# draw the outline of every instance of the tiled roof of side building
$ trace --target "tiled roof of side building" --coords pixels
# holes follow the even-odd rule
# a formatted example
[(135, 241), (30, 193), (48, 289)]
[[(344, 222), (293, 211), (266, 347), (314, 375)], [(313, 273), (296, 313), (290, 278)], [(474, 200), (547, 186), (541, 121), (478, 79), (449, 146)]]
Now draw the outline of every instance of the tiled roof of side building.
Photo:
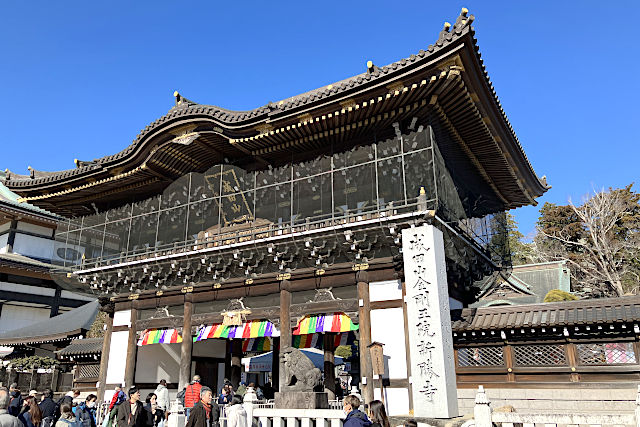
[[(436, 42), (427, 49), (388, 65), (380, 67), (368, 63), (366, 72), (323, 87), (248, 111), (232, 111), (215, 106), (198, 104), (183, 97), (176, 93), (176, 104), (168, 113), (144, 128), (127, 148), (117, 153), (89, 162), (76, 162), (77, 168), (58, 172), (41, 172), (32, 170), (30, 175), (19, 175), (11, 173), (7, 181), (12, 188), (26, 187), (55, 182), (90, 173), (121, 161), (136, 152), (140, 144), (157, 129), (168, 123), (184, 117), (197, 115), (210, 118), (221, 126), (230, 129), (236, 129), (242, 126), (254, 126), (267, 122), (272, 123), (280, 118), (304, 113), (325, 103), (345, 99), (370, 87), (383, 86), (413, 70), (425, 66), (450, 48), (463, 37), (470, 36), (486, 87), (493, 97), (493, 107), (502, 118), (516, 146), (515, 154), (526, 166), (530, 174), (535, 174), (502, 108), (482, 61), (471, 24), (475, 18), (463, 8), (454, 25), (446, 23)], [(541, 189), (547, 188), (543, 180), (540, 184)]]
[(528, 304), (512, 306), (483, 307), (475, 309), (471, 308), (451, 311), (452, 319), (452, 328), (454, 332), (500, 330), (509, 329), (543, 327), (558, 327), (582, 325), (624, 323), (640, 321), (640, 296), (627, 296), (615, 298), (591, 299), (553, 303)]
[(76, 339), (71, 342), (70, 345), (62, 349), (57, 352), (60, 356), (68, 356), (101, 354), (104, 338), (85, 338), (83, 339)]
[[(14, 210), (27, 211), (37, 216), (46, 217), (49, 219), (60, 220), (62, 217), (32, 204), (20, 200), (20, 196), (9, 189), (0, 181), (0, 211), (3, 205), (6, 208)], [(5, 172), (0, 172), (0, 178), (5, 178)]]

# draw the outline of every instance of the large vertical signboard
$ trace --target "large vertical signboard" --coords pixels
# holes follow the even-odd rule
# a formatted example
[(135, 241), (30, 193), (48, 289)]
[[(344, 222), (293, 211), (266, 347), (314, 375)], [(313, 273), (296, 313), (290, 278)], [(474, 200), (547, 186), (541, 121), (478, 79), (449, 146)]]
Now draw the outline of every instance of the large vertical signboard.
[(410, 343), (411, 375), (414, 415), (419, 416), (439, 418), (450, 418), (458, 415), (457, 396), (450, 313), (443, 237), (442, 232), (430, 224), (402, 230), (402, 236), (408, 327)]

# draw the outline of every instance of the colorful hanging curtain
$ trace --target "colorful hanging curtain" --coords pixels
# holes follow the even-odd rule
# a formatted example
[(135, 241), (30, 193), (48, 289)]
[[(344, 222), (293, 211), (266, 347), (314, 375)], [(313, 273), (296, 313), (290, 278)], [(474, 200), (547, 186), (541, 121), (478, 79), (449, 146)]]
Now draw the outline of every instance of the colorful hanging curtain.
[(270, 337), (276, 337), (281, 335), (271, 322), (264, 320), (256, 320), (254, 321), (248, 321), (238, 326), (227, 326), (220, 324), (216, 324), (202, 327), (194, 338), (194, 342), (212, 338), (219, 338), (228, 339)]
[(137, 344), (139, 346), (151, 344), (164, 344), (181, 343), (183, 339), (176, 329), (146, 329), (142, 335)]
[(358, 326), (353, 323), (350, 317), (343, 313), (335, 313), (331, 314), (313, 315), (305, 316), (298, 324), (293, 333), (295, 335), (310, 334), (328, 332), (338, 333), (358, 330)]
[[(313, 334), (295, 335), (292, 340), (292, 346), (296, 348), (312, 348), (323, 349), (323, 335), (317, 333)], [(355, 341), (355, 332), (349, 332), (347, 333), (341, 333), (336, 335), (334, 339), (334, 348), (343, 345), (352, 345)]]
[(266, 337), (262, 337), (260, 338), (252, 338), (243, 340), (243, 352), (266, 352), (271, 350), (272, 346), (270, 338)]

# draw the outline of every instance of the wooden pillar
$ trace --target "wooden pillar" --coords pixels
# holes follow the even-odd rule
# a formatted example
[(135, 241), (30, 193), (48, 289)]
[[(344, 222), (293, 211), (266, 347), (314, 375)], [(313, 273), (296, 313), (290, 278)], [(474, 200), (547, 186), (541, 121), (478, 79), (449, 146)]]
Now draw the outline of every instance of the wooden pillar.
[(232, 339), (231, 342), (231, 375), (230, 380), (234, 389), (237, 390), (241, 380), (241, 371), (242, 345), (242, 339)]
[(357, 275), (357, 283), (359, 303), (359, 329), (360, 333), (359, 344), (360, 366), (362, 381), (362, 395), (364, 399), (364, 403), (369, 404), (374, 399), (373, 369), (371, 355), (368, 347), (371, 343), (370, 310), (371, 312), (370, 303), (368, 277), (366, 272), (360, 271)]
[(513, 354), (513, 349), (511, 345), (505, 343), (503, 349), (503, 355), (507, 369), (507, 382), (516, 382), (515, 375), (513, 372), (514, 361)]
[(107, 315), (105, 322), (106, 329), (104, 333), (104, 337), (103, 341), (98, 382), (97, 397), (97, 402), (103, 402), (106, 386), (106, 382), (110, 349), (111, 339), (113, 328), (113, 306), (111, 306), (111, 310), (109, 310), (107, 305), (107, 309), (104, 310)]
[(59, 310), (61, 295), (61, 290), (62, 290), (60, 286), (56, 285), (56, 288), (53, 300), (52, 301), (50, 311), (50, 318), (53, 317), (57, 316), (59, 314)]
[(125, 376), (124, 378), (125, 382), (125, 389), (131, 388), (134, 384), (135, 369), (137, 350), (136, 334), (137, 312), (136, 304), (134, 300), (131, 309), (131, 324), (129, 330), (127, 351), (126, 355)]
[(225, 343), (226, 348), (225, 349), (225, 358), (224, 363), (225, 367), (224, 376), (225, 379), (230, 379), (231, 375), (231, 362), (232, 344), (232, 340), (226, 340)]
[[(283, 350), (291, 346), (292, 342), (291, 331), (291, 320), (290, 316), (291, 294), (288, 288), (288, 281), (284, 280), (281, 285), (280, 298), (280, 325), (281, 329), (280, 344), (280, 348)], [(279, 360), (279, 391), (281, 391), (285, 385), (284, 370), (283, 363)]]
[(181, 390), (188, 385), (190, 381), (191, 371), (192, 353), (193, 341), (191, 333), (191, 329), (193, 306), (191, 295), (191, 293), (185, 294), (183, 323), (181, 353), (179, 376), (179, 390)]
[(17, 227), (18, 220), (12, 219), (10, 225), (7, 241), (6, 250), (7, 253), (13, 253), (13, 247), (15, 242), (15, 238)]
[(335, 338), (337, 334), (333, 333), (325, 333), (323, 336), (324, 360), (324, 391), (328, 393), (328, 398), (331, 400), (335, 399), (336, 394), (335, 371)]
[(577, 348), (575, 343), (568, 343), (564, 346), (566, 353), (567, 361), (570, 367), (571, 372), (570, 377), (570, 382), (580, 382), (580, 374), (576, 372), (578, 364), (578, 357)]
[(272, 384), (273, 390), (279, 391), (279, 374), (280, 370), (279, 361), (280, 337), (273, 337), (272, 360)]

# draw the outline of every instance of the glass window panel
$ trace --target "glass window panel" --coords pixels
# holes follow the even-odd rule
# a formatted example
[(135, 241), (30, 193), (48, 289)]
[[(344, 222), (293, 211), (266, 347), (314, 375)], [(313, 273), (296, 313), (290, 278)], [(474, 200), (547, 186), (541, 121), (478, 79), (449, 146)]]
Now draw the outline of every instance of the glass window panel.
[(106, 219), (106, 212), (102, 212), (94, 215), (85, 216), (83, 219), (83, 227), (90, 227), (102, 224), (104, 224)]
[(105, 259), (116, 258), (123, 252), (126, 251), (129, 236), (130, 226), (130, 219), (123, 220), (109, 223), (106, 224), (103, 251), (102, 257)]
[(189, 210), (188, 234), (190, 238), (201, 240), (205, 238), (205, 234), (210, 237), (218, 233), (219, 215), (219, 199), (208, 199), (190, 205)]
[(308, 218), (312, 221), (319, 219), (331, 217), (332, 208), (331, 203), (331, 178), (330, 174), (324, 174), (305, 179), (294, 181), (294, 213), (297, 224), (298, 223)]
[(260, 188), (256, 190), (256, 220), (266, 220), (273, 224), (289, 223), (291, 215), (291, 183)]
[(128, 204), (123, 206), (107, 210), (106, 221), (115, 221), (131, 217), (132, 205)]
[(229, 226), (235, 224), (241, 224), (254, 219), (253, 211), (254, 209), (254, 190), (246, 192), (226, 195), (223, 195), (220, 199), (222, 226)]
[(430, 147), (430, 140), (428, 131), (423, 131), (421, 132), (415, 132), (408, 135), (403, 135), (404, 153), (409, 152)]
[(334, 154), (333, 158), (334, 160), (334, 168), (339, 168), (351, 166), (364, 163), (370, 161), (374, 160), (374, 155), (373, 146), (368, 145), (354, 148), (345, 152)]
[(248, 172), (236, 166), (230, 165), (224, 165), (222, 176), (222, 195), (223, 195), (247, 191), (253, 189), (254, 185), (254, 178), (255, 174), (252, 172)]
[(105, 226), (103, 224), (95, 227), (83, 228), (81, 236), (81, 246), (86, 259), (92, 259), (101, 257)]
[(130, 252), (138, 253), (147, 251), (155, 245), (156, 239), (157, 224), (158, 218), (158, 212), (149, 214), (133, 217), (131, 223), (131, 230), (128, 247)]
[(193, 173), (191, 178), (190, 195), (190, 202), (198, 201), (219, 195), (220, 191), (220, 185), (221, 167), (220, 165), (216, 165), (202, 174), (197, 173)]
[(334, 209), (339, 216), (348, 213), (361, 213), (375, 208), (376, 204), (376, 197), (374, 163), (355, 167), (339, 171), (334, 172)]
[(155, 212), (159, 209), (160, 197), (156, 196), (157, 197), (150, 198), (133, 204), (133, 210), (132, 212), (133, 216)]
[(294, 179), (297, 179), (318, 174), (327, 172), (331, 170), (331, 158), (324, 156), (309, 161), (294, 165)]
[(377, 163), (378, 172), (379, 200), (380, 207), (388, 205), (389, 202), (393, 202), (396, 206), (399, 202), (404, 203), (404, 188), (402, 174), (402, 157), (400, 156), (379, 160)]
[(57, 228), (55, 233), (54, 252), (52, 258), (52, 263), (55, 265), (59, 265), (63, 266), (65, 264), (66, 256), (66, 244), (68, 236), (69, 226), (70, 222), (66, 220), (58, 223)]
[(173, 243), (180, 243), (185, 241), (186, 222), (187, 214), (187, 206), (181, 207), (160, 212), (157, 237), (157, 246), (169, 245)]
[(179, 178), (167, 187), (162, 194), (161, 201), (161, 209), (172, 208), (185, 205), (188, 201), (189, 193), (190, 173)]
[(400, 138), (394, 138), (383, 141), (377, 143), (377, 155), (378, 159), (383, 158), (395, 156), (400, 154)]
[(405, 180), (407, 187), (407, 197), (410, 201), (418, 197), (421, 187), (424, 187), (427, 195), (427, 200), (435, 197), (434, 191), (435, 187), (434, 182), (433, 167), (431, 149), (411, 153), (404, 156), (405, 162), (405, 171), (406, 175)]
[(57, 257), (61, 259), (60, 262), (67, 266), (75, 265), (80, 263), (82, 255), (85, 253), (80, 241), (81, 230), (74, 230), (66, 233), (66, 242), (61, 244), (57, 249), (56, 252)]
[(256, 185), (259, 187), (270, 185), (278, 183), (283, 183), (291, 180), (291, 166), (287, 165), (285, 166), (273, 169), (269, 169), (257, 172), (256, 180)]

